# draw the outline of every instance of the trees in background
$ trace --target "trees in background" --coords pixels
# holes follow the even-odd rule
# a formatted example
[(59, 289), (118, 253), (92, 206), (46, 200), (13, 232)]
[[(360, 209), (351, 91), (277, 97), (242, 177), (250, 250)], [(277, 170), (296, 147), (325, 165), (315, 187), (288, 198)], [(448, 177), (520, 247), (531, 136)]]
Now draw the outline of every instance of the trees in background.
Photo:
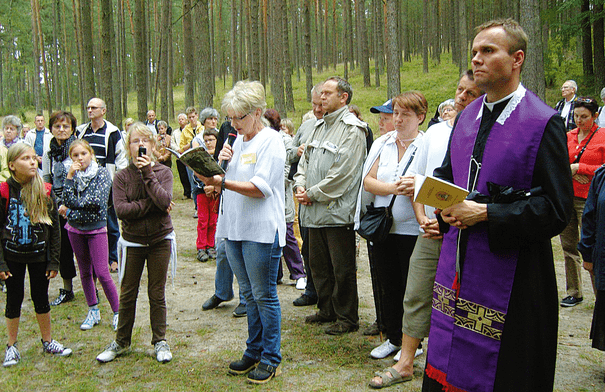
[[(313, 73), (344, 64), (344, 76), (349, 78), (354, 70), (362, 76), (365, 87), (387, 81), (389, 98), (401, 90), (399, 71), (402, 63), (421, 55), (423, 59), (423, 71), (430, 73), (433, 65), (440, 62), (442, 53), (450, 53), (452, 62), (462, 71), (470, 67), (469, 49), (474, 26), (496, 17), (512, 17), (520, 21), (531, 37), (523, 81), (542, 97), (546, 86), (552, 86), (562, 79), (573, 77), (593, 93), (605, 84), (603, 0), (383, 0), (162, 0), (157, 2), (148, 0), (32, 0), (0, 2), (0, 114), (17, 113), (27, 107), (48, 111), (80, 103), (80, 116), (85, 117), (85, 104), (92, 96), (101, 96), (108, 104), (108, 118), (120, 123), (128, 109), (127, 94), (130, 89), (137, 92), (137, 118), (143, 121), (148, 108), (156, 109), (162, 119), (173, 119), (172, 86), (184, 83), (185, 105), (206, 106), (216, 104), (214, 80), (222, 80), (223, 85), (242, 79), (257, 79), (264, 83), (275, 100), (274, 106), (284, 115), (293, 108), (292, 77), (305, 78), (308, 101), (314, 81)], [(573, 75), (556, 75), (552, 64), (572, 63), (581, 58), (581, 68), (567, 67)]]

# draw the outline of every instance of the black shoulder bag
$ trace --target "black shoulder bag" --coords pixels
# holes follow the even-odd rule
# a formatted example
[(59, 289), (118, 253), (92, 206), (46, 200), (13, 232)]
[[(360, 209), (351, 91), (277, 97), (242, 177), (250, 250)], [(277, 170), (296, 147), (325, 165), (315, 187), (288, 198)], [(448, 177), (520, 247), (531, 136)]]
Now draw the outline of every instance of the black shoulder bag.
[[(390, 203), (388, 206), (380, 207), (375, 207), (373, 203), (366, 206), (366, 212), (360, 220), (360, 225), (357, 231), (362, 237), (369, 241), (376, 243), (384, 242), (386, 239), (389, 233), (393, 223), (392, 209), (397, 195), (393, 195)], [(415, 156), (416, 150), (414, 150), (403, 171), (402, 176), (406, 173)]]

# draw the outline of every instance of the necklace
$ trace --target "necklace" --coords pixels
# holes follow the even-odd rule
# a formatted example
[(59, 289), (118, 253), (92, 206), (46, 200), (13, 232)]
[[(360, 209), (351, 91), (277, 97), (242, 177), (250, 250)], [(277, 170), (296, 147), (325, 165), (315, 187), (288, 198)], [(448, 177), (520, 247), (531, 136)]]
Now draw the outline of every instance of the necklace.
[(396, 139), (397, 143), (401, 145), (404, 149), (405, 150), (407, 150), (408, 146), (404, 144), (406, 143), (404, 142), (412, 142), (416, 139), (415, 138), (407, 139), (400, 139), (399, 136), (396, 136)]

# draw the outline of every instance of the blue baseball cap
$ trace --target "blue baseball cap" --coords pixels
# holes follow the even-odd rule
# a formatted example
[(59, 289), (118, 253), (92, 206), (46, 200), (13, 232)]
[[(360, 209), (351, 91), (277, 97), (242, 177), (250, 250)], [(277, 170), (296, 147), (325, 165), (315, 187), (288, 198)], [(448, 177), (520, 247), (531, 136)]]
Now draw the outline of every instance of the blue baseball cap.
[(370, 112), (373, 113), (393, 113), (392, 103), (392, 99), (390, 99), (383, 104), (384, 105), (371, 107)]

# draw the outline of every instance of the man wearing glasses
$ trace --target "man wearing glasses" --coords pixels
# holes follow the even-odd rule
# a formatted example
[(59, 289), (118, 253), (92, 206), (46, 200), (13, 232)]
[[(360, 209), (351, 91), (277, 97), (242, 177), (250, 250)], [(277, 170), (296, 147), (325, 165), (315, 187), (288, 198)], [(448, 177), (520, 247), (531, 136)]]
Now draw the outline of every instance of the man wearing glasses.
[(572, 80), (568, 80), (561, 86), (561, 94), (563, 98), (556, 104), (555, 108), (564, 120), (568, 131), (577, 128), (574, 120), (574, 110), (575, 102), (577, 98), (576, 94), (577, 88), (577, 83)]

